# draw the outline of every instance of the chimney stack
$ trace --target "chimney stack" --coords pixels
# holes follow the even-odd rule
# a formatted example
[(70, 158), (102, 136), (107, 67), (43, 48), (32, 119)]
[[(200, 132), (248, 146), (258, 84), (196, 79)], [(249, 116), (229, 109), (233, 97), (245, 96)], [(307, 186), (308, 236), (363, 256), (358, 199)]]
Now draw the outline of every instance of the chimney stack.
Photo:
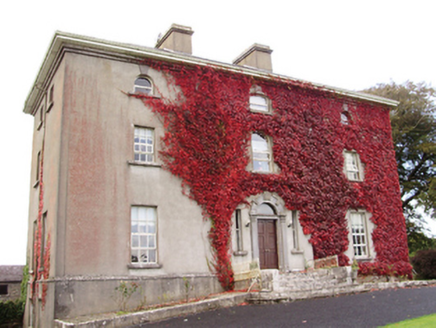
[(272, 72), (272, 67), (271, 54), (273, 50), (269, 48), (269, 46), (254, 43), (251, 47), (246, 50), (233, 61), (233, 64), (244, 66), (248, 66), (268, 71)]
[(164, 49), (182, 53), (192, 55), (192, 44), (191, 37), (194, 32), (190, 27), (180, 25), (176, 24), (172, 24), (170, 28), (163, 36), (159, 38), (155, 47), (158, 49)]

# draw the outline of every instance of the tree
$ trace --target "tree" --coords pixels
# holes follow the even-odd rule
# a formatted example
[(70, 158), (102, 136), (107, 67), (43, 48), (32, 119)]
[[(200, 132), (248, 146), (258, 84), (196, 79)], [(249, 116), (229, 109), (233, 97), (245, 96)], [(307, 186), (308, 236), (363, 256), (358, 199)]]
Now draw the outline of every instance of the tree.
[[(402, 204), (407, 223), (409, 239), (422, 237), (422, 226), (412, 222), (421, 219), (421, 215), (416, 210), (418, 206), (422, 206), (426, 214), (436, 218), (436, 113), (435, 101), (436, 90), (423, 82), (416, 84), (408, 81), (403, 84), (397, 84), (393, 82), (389, 84), (380, 84), (363, 91), (365, 92), (391, 99), (399, 102), (398, 108), (391, 111), (391, 119), (392, 133), (395, 150), (401, 189)], [(420, 239), (419, 243), (428, 242)]]

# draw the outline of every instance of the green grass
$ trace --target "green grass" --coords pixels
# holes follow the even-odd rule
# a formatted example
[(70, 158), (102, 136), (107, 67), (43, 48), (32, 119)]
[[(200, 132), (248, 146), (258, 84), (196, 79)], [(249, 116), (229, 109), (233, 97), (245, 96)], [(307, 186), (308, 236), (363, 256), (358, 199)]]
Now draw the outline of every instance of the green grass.
[(404, 328), (407, 327), (419, 328), (420, 327), (436, 327), (436, 314), (431, 314), (433, 315), (428, 315), (421, 317), (413, 319), (410, 319), (396, 323), (386, 325), (385, 327), (391, 328), (396, 327)]

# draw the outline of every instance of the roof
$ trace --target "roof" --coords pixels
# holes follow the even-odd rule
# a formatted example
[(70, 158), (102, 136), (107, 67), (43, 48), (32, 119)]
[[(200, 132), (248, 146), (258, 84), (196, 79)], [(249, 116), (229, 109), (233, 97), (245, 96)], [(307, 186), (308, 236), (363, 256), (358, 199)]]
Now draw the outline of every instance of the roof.
[(153, 59), (180, 63), (202, 65), (212, 65), (222, 69), (256, 77), (271, 78), (277, 78), (292, 81), (299, 83), (309, 83), (313, 86), (323, 90), (344, 96), (394, 107), (398, 105), (397, 101), (358, 92), (315, 83), (261, 70), (254, 68), (219, 62), (189, 55), (170, 51), (130, 44), (116, 42), (79, 35), (57, 31), (54, 36), (39, 71), (35, 81), (26, 100), (23, 112), (31, 114), (37, 102), (42, 95), (47, 79), (54, 68), (64, 49), (72, 49), (92, 51), (103, 54), (123, 58), (149, 58)]
[(3, 282), (21, 282), (21, 281), (23, 277), (23, 272), (24, 266), (22, 265), (0, 265), (0, 283)]

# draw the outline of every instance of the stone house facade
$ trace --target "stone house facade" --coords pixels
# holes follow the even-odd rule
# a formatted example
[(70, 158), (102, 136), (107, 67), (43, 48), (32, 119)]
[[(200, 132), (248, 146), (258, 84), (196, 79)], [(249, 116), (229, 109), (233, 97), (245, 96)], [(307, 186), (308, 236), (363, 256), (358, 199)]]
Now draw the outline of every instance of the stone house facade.
[(5, 301), (13, 301), (19, 299), (21, 295), (21, 284), (23, 277), (23, 272), (24, 266), (20, 265), (0, 265), (0, 302)]
[[(350, 91), (307, 83), (273, 73), (270, 47), (254, 44), (229, 65), (192, 56), (192, 31), (189, 27), (173, 25), (153, 49), (58, 32), (54, 37), (25, 105), (24, 112), (34, 116), (34, 126), (29, 217), (28, 252), (30, 279), (25, 319), (25, 326), (46, 327), (56, 319), (120, 310), (120, 286), (136, 286), (128, 308), (201, 297), (228, 289), (247, 288), (260, 270), (301, 271), (311, 267), (315, 259), (336, 256), (340, 266), (350, 265), (353, 260), (406, 267), (407, 245), (389, 122), (389, 110), (397, 106), (394, 101)], [(381, 240), (388, 234), (389, 247)]]

